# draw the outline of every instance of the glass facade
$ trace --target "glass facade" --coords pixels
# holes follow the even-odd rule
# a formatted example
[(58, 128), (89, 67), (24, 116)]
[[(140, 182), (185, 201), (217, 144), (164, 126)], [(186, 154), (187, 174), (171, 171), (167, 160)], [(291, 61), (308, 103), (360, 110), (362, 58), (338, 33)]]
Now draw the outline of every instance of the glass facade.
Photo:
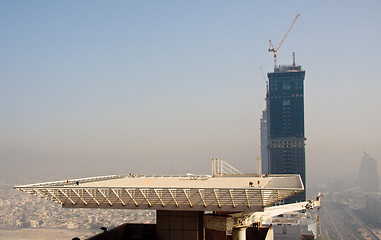
[[(267, 103), (267, 117), (268, 127), (267, 125), (268, 141), (267, 145), (268, 153), (268, 157), (266, 165), (270, 174), (300, 174), (305, 186), (306, 173), (305, 166), (305, 144), (304, 121), (304, 85), (305, 71), (302, 71), (300, 66), (290, 66), (288, 67), (279, 67), (273, 72), (268, 74), (269, 81), (267, 95), (266, 99)], [(305, 191), (285, 201), (287, 203), (306, 200)]]

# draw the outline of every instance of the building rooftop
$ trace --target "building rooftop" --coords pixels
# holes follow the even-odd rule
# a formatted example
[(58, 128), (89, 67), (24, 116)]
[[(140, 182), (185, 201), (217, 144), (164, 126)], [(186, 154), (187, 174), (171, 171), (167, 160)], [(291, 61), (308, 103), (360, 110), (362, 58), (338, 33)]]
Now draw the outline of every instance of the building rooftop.
[(289, 65), (279, 65), (281, 66), (277, 66), (274, 70), (274, 73), (281, 72), (298, 71), (302, 71), (302, 67), (301, 66)]

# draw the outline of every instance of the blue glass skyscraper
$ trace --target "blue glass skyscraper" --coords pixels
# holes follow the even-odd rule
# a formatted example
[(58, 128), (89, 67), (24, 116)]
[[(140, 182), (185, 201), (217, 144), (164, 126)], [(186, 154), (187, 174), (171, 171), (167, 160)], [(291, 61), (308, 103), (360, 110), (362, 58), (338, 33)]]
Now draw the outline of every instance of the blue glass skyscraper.
[[(262, 129), (263, 134), (267, 134), (267, 141), (262, 141), (262, 150), (265, 150), (265, 156), (262, 156), (263, 165), (262, 173), (279, 174), (300, 174), (306, 188), (305, 149), (304, 114), (304, 83), (305, 73), (300, 66), (292, 66), (283, 66), (275, 68), (274, 72), (268, 73), (269, 82), (267, 88), (266, 102), (267, 108), (262, 119), (266, 119), (267, 124), (266, 129)], [(305, 191), (285, 201), (286, 203), (306, 200), (306, 196)]]

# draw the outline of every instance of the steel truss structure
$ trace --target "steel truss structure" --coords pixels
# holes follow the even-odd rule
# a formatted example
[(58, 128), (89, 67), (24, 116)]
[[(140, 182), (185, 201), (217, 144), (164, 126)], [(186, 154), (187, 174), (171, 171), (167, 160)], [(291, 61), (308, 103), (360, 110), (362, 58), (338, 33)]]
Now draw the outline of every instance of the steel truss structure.
[[(265, 179), (269, 182), (275, 179), (279, 182), (288, 181), (295, 182), (295, 179), (298, 184), (293, 186), (268, 187), (264, 186), (250, 187), (224, 187), (224, 181), (232, 181), (238, 177), (227, 178), (223, 177), (213, 178), (217, 182), (216, 186), (208, 186), (206, 183), (211, 180), (192, 180), (184, 176), (141, 176), (114, 175), (108, 176), (42, 183), (19, 186), (13, 187), (27, 193), (35, 195), (60, 204), (65, 208), (113, 208), (165, 210), (198, 211), (262, 211), (264, 207), (268, 206), (304, 190), (299, 175), (275, 176)], [(128, 186), (129, 182), (138, 181), (153, 181), (158, 180), (169, 183), (161, 186), (154, 186), (155, 184), (144, 186)], [(171, 185), (171, 181), (178, 181), (180, 180), (186, 183), (183, 188), (182, 186)], [(119, 186), (113, 183), (114, 180), (126, 181), (127, 186)], [(106, 188), (101, 183), (110, 184)], [(77, 180), (80, 184), (76, 184)]]

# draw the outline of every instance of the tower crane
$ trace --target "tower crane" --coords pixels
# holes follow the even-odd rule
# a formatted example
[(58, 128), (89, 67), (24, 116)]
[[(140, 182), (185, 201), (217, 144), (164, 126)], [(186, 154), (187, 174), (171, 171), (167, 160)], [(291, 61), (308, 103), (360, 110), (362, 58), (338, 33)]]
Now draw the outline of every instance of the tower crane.
[(274, 48), (274, 47), (271, 40), (269, 40), (270, 48), (268, 50), (269, 52), (273, 52), (274, 54), (274, 71), (277, 65), (277, 51), (279, 50), (287, 36), (291, 30), (300, 14), (297, 14), (292, 23), (285, 34), (276, 48)]

